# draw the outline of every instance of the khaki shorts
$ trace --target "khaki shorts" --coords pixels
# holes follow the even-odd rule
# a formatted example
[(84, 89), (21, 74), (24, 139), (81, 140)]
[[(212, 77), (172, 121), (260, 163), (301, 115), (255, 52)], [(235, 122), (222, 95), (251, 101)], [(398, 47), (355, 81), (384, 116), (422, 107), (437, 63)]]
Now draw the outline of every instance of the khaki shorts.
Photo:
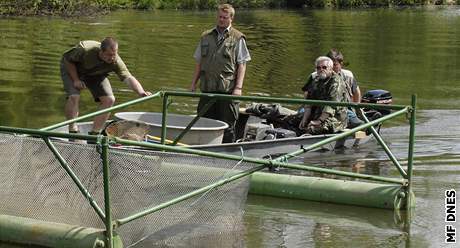
[[(106, 96), (113, 96), (113, 93), (110, 82), (105, 74), (101, 76), (87, 76), (79, 79), (84, 82), (86, 86), (90, 91), (93, 97), (96, 102), (100, 102), (99, 97)], [(73, 81), (67, 71), (61, 63), (61, 76), (63, 83), (65, 91), (68, 97), (71, 95), (80, 95), (80, 90), (74, 87)]]

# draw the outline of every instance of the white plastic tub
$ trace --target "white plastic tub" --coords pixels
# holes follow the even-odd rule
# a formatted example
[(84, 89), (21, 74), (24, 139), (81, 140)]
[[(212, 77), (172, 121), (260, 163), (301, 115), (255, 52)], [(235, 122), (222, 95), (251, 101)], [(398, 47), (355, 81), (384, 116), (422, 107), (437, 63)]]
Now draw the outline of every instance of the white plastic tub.
[[(222, 143), (224, 131), (229, 126), (225, 122), (201, 117), (179, 142), (189, 145), (220, 144)], [(131, 120), (144, 122), (151, 125), (150, 135), (161, 137), (162, 113), (150, 112), (121, 112), (115, 114), (115, 119), (122, 120)], [(167, 114), (167, 132), (166, 139), (174, 140), (187, 126), (194, 118), (193, 116), (174, 114)]]

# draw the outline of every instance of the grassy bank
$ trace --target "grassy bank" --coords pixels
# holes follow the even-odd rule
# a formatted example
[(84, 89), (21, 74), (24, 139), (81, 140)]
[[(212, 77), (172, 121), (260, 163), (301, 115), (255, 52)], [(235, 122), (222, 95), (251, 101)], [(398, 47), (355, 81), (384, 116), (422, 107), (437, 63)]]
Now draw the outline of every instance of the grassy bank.
[[(0, 0), (0, 15), (62, 15), (67, 16), (90, 15), (96, 13), (106, 12), (112, 10), (124, 8), (141, 9), (214, 9), (220, 1), (210, 0)], [(359, 7), (403, 6), (422, 5), (433, 5), (460, 4), (460, 0), (230, 0), (225, 2), (230, 3), (237, 8), (315, 8), (334, 7), (338, 8)]]

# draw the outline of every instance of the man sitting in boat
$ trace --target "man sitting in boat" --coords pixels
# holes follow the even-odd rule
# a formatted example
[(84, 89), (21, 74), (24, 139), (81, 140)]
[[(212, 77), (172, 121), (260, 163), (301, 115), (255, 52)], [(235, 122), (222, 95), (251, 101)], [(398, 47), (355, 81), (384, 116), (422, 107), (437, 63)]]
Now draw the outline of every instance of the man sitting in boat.
[[(329, 57), (321, 56), (315, 60), (316, 70), (316, 75), (309, 77), (307, 82), (302, 89), (304, 92), (305, 99), (343, 102), (347, 102), (347, 92), (345, 83), (341, 77), (333, 71), (333, 62)], [(299, 126), (299, 128), (305, 130), (305, 132), (313, 135), (322, 134), (335, 133), (343, 130), (347, 125), (347, 108), (338, 106), (320, 106), (306, 105), (304, 108), (304, 114)]]
[[(356, 79), (352, 72), (349, 70), (343, 69), (343, 64), (344, 58), (342, 53), (336, 49), (332, 49), (325, 55), (333, 60), (333, 70), (342, 77), (343, 81), (344, 80), (347, 92), (348, 100), (350, 102), (360, 103), (361, 99), (361, 92)], [(358, 126), (364, 122), (356, 116), (355, 111), (350, 107), (347, 112), (348, 118), (348, 128), (352, 128)]]

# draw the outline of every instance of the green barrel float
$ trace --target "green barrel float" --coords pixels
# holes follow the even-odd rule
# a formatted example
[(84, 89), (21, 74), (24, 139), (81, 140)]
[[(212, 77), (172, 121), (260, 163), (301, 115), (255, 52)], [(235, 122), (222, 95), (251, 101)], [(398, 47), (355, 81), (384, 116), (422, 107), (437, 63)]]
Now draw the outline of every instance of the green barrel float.
[[(104, 230), (60, 223), (49, 222), (27, 218), (5, 215), (0, 215), (0, 239), (2, 242), (6, 242), (14, 244), (35, 245), (44, 247), (63, 248), (101, 248), (108, 247), (105, 242), (106, 238), (104, 234)], [(118, 235), (114, 234), (112, 248), (122, 248), (123, 246), (121, 238)]]
[[(352, 205), (389, 209), (404, 209), (405, 207), (407, 194), (404, 186), (395, 184), (382, 184), (365, 182), (301, 176), (256, 172), (251, 177), (251, 181), (249, 193), (253, 194), (296, 199)], [(412, 201), (411, 208), (416, 204)]]

